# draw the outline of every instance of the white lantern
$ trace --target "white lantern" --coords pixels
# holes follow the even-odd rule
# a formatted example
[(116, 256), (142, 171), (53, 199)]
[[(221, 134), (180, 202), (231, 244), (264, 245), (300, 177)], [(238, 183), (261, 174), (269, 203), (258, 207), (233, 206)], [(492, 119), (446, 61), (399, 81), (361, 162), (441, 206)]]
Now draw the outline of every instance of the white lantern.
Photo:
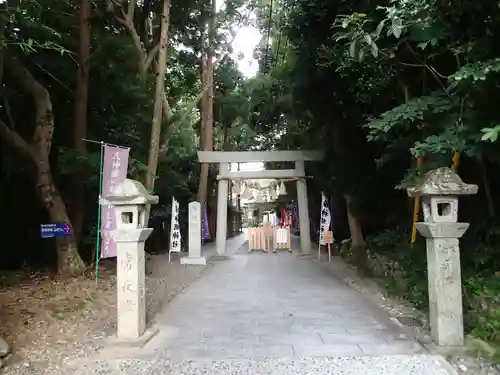
[(237, 195), (240, 195), (242, 191), (242, 185), (241, 181), (236, 181), (233, 185), (233, 193)]
[(278, 197), (278, 195), (275, 189), (273, 188), (271, 188), (269, 192), (270, 199), (271, 201), (275, 201)]
[(279, 196), (283, 196), (287, 195), (287, 193), (285, 185), (283, 181), (282, 180), (279, 188), (279, 193), (278, 191)]
[(241, 195), (241, 199), (249, 200), (250, 199), (253, 197), (251, 189), (247, 188), (245, 189), (244, 189), (242, 194)]
[(265, 202), (266, 198), (265, 193), (264, 193), (261, 191), (260, 190), (257, 196), (257, 201), (260, 202)]

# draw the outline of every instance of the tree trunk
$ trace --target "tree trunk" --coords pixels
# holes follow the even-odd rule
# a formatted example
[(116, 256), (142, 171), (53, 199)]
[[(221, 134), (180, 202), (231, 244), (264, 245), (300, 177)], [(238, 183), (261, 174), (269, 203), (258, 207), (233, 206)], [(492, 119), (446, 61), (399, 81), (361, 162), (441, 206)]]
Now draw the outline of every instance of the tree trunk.
[[(44, 205), (48, 212), (52, 223), (67, 223), (71, 225), (70, 219), (68, 217), (65, 205), (53, 181), (50, 171), (48, 162), (43, 161), (43, 156), (40, 160), (35, 156), (37, 167), (37, 185), (39, 190), (39, 194), (43, 201)], [(75, 235), (71, 237), (60, 237), (56, 238), (57, 256), (57, 265), (59, 274), (69, 276), (80, 273), (84, 268), (84, 264), (79, 255)], [(39, 146), (43, 147), (43, 144)]]
[(146, 179), (145, 187), (148, 189), (153, 190), (156, 177), (158, 163), (162, 118), (162, 112), (164, 104), (165, 88), (165, 77), (167, 58), (167, 49), (170, 7), (170, 0), (163, 0), (163, 7), (161, 25), (160, 45), (158, 57), (156, 87), (154, 103), (154, 113), (152, 122), (148, 161), (148, 172)]
[[(79, 27), (80, 33), (80, 39), (78, 61), (79, 66), (77, 70), (74, 112), (74, 139), (73, 143), (76, 150), (86, 152), (86, 144), (84, 140), (87, 134), (87, 114), (89, 81), (89, 65), (91, 42), (91, 31), (90, 27), (91, 9), (90, 0), (81, 0)], [(83, 182), (84, 178), (81, 172), (77, 172), (74, 182), (74, 191), (72, 205), (71, 205), (73, 229), (73, 234), (77, 242), (79, 241), (83, 225), (85, 202), (85, 190)]]
[[(149, 69), (153, 60), (157, 53), (161, 45), (161, 41), (150, 49), (149, 51), (146, 50), (142, 42), (141, 37), (136, 29), (134, 20), (136, 1), (129, 1), (127, 7), (127, 12), (120, 6), (122, 17), (115, 15), (116, 20), (127, 28), (129, 32), (136, 49), (136, 52), (138, 56), (138, 75), (145, 76)], [(114, 9), (113, 5), (110, 9)], [(162, 16), (162, 24), (164, 20)], [(170, 5), (168, 0), (168, 7)], [(168, 24), (168, 17), (167, 22)]]
[[(354, 197), (350, 194), (345, 193), (344, 197), (346, 204), (346, 210), (348, 222), (349, 229), (351, 237), (351, 246), (353, 250), (364, 249), (365, 243), (363, 234), (362, 229), (362, 225), (360, 220), (358, 216), (353, 209)], [(333, 131), (332, 138), (333, 146), (334, 150), (339, 157), (339, 160), (342, 160), (346, 158), (348, 153), (344, 143), (343, 142), (345, 138), (343, 137), (341, 132), (338, 128), (334, 128), (334, 133)]]
[(353, 199), (351, 195), (347, 194), (344, 196), (346, 203), (346, 207), (348, 222), (349, 227), (351, 236), (352, 246), (361, 246), (361, 247), (365, 246), (364, 236), (363, 236), (361, 223), (358, 216), (354, 213), (353, 208)]
[(353, 197), (349, 194), (345, 194), (344, 197), (346, 204), (346, 209), (349, 229), (351, 237), (351, 252), (353, 259), (354, 264), (358, 267), (358, 269), (361, 273), (365, 273), (367, 271), (366, 266), (366, 257), (364, 235), (363, 237), (361, 221), (358, 216), (355, 212), (353, 208)]
[[(204, 63), (202, 62), (202, 88), (207, 87), (207, 91), (203, 93), (201, 100), (202, 113), (201, 114), (201, 138), (203, 142), (202, 150), (207, 151), (212, 151), (213, 147), (213, 96), (214, 92), (213, 87), (214, 70), (213, 59), (213, 51), (215, 39), (215, 0), (210, 0), (210, 13), (208, 19), (208, 36), (206, 46), (206, 55)], [(200, 178), (197, 196), (198, 201), (203, 205), (206, 205), (208, 184), (209, 164), (203, 162), (200, 169)], [(202, 61), (204, 58), (202, 52)]]
[(150, 19), (151, 5), (151, 0), (143, 0), (140, 18), (139, 23), (139, 30), (142, 42), (146, 46), (150, 46), (150, 36), (151, 38), (149, 24)]
[(487, 201), (487, 205), (488, 211), (490, 218), (494, 218), (496, 214), (495, 209), (495, 204), (488, 176), (488, 173), (484, 158), (482, 156), (478, 160), (480, 167), (482, 175), (485, 195)]
[[(35, 102), (36, 116), (36, 125), (32, 140), (28, 145), (19, 134), (9, 129), (2, 122), (0, 134), (15, 147), (33, 160), (36, 165), (36, 185), (37, 193), (43, 205), (48, 211), (52, 222), (70, 223), (64, 203), (54, 183), (51, 173), (49, 159), (54, 129), (54, 120), (50, 95), (47, 91), (18, 60), (5, 55), (4, 61), (6, 69), (25, 91), (33, 96)], [(57, 267), (60, 275), (71, 275), (81, 272), (85, 266), (78, 253), (76, 242), (74, 236), (61, 238), (56, 241), (56, 246), (58, 262)]]

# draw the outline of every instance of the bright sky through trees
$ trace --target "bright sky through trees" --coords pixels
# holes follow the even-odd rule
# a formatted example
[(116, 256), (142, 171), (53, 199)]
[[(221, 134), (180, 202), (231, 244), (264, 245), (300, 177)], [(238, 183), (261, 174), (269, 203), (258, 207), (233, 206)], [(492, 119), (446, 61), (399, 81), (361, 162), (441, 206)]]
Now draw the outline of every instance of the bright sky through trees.
[[(232, 44), (233, 50), (232, 57), (237, 61), (239, 70), (248, 78), (253, 77), (257, 74), (258, 68), (258, 62), (252, 57), (255, 49), (262, 37), (260, 31), (256, 28), (252, 26), (243, 26), (237, 28), (237, 33)], [(216, 0), (216, 7), (218, 12), (224, 5), (226, 0)], [(256, 14), (252, 14), (252, 18), (256, 18)], [(243, 56), (242, 60), (238, 59), (238, 56)]]

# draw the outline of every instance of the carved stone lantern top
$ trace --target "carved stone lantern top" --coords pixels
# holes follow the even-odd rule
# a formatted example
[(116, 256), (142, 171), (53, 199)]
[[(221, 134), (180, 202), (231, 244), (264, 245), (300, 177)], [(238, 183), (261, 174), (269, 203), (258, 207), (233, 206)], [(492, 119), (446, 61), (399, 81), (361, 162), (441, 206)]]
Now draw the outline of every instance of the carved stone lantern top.
[[(127, 179), (114, 188), (110, 195), (100, 199), (101, 205), (109, 205), (114, 206), (115, 221), (117, 230), (123, 230), (127, 231), (121, 240), (134, 241), (138, 241), (147, 238), (151, 232), (146, 227), (149, 218), (146, 217), (146, 206), (152, 204), (157, 204), (160, 197), (149, 194), (143, 184), (138, 181), (130, 179)], [(107, 216), (104, 220), (109, 220)]]
[(136, 205), (157, 204), (160, 197), (149, 194), (143, 184), (138, 181), (130, 179), (126, 179), (126, 180), (117, 186), (110, 195), (106, 196), (103, 200), (105, 203), (109, 203), (113, 205)]
[(478, 189), (478, 185), (464, 183), (458, 174), (452, 169), (448, 167), (442, 167), (437, 169), (429, 171), (421, 182), (415, 186), (407, 189), (408, 195), (411, 197), (423, 196), (468, 195), (472, 195), (477, 193)]

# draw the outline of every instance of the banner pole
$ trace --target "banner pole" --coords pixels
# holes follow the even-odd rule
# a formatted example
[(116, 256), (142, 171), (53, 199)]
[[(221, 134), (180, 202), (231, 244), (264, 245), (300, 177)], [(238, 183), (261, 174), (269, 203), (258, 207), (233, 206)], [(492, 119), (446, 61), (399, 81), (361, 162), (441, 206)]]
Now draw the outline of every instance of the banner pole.
[(102, 193), (103, 171), (103, 163), (104, 147), (104, 143), (101, 141), (100, 167), (99, 168), (100, 172), (99, 177), (99, 190), (98, 213), (97, 225), (96, 238), (95, 261), (95, 280), (97, 284), (99, 277), (99, 266), (100, 250), (100, 246), (101, 238), (100, 240), (101, 228), (101, 203)]
[(81, 139), (84, 141), (90, 143), (94, 143), (98, 144), (111, 146), (113, 147), (117, 147), (123, 149), (130, 149), (130, 147), (118, 145), (101, 141), (97, 141), (84, 138)]

